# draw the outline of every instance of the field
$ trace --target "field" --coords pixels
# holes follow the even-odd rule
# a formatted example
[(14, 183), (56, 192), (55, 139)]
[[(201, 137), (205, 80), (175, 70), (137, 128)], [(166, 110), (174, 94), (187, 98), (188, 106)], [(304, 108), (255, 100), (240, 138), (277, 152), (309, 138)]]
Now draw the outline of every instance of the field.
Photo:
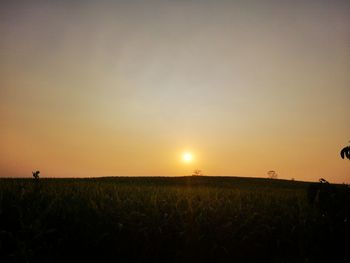
[(153, 177), (142, 177), (136, 178), (117, 177), (93, 179), (41, 179), (37, 181), (30, 179), (0, 179), (0, 262), (7, 262), (194, 262), (340, 262), (350, 246), (350, 203), (348, 186), (280, 180), (231, 177), (183, 177), (179, 178)]

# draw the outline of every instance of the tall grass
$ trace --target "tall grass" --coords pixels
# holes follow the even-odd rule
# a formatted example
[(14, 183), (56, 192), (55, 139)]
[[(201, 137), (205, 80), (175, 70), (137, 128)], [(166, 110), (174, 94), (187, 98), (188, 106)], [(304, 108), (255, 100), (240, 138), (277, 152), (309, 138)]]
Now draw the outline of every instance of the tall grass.
[(63, 262), (68, 260), (110, 262), (108, 261), (169, 262), (257, 261), (274, 262), (316, 262), (336, 258), (349, 243), (345, 238), (349, 233), (349, 222), (324, 215), (318, 207), (308, 201), (306, 192), (308, 184), (278, 180), (261, 180), (261, 179), (187, 177), (183, 178), (114, 178), (92, 179), (40, 179), (39, 183), (23, 179), (0, 179), (0, 252), (2, 262)]

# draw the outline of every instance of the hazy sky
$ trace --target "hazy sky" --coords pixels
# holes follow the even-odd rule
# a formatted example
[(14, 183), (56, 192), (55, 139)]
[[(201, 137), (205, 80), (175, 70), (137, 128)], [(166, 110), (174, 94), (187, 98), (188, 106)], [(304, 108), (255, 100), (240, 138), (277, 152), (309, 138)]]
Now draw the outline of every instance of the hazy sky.
[[(9, 1), (0, 1), (0, 176), (31, 176), (31, 170), (40, 169), (43, 176), (175, 175), (189, 175), (195, 167), (201, 169), (208, 175), (235, 175), (265, 177), (268, 170), (276, 170), (281, 178), (301, 180), (318, 180), (321, 176), (333, 182), (350, 182), (350, 161), (341, 159), (339, 153), (350, 139), (350, 1), (323, 1), (245, 1), (195, 0), (131, 1)], [(186, 164), (181, 161), (181, 154), (185, 150), (194, 154), (194, 162)]]

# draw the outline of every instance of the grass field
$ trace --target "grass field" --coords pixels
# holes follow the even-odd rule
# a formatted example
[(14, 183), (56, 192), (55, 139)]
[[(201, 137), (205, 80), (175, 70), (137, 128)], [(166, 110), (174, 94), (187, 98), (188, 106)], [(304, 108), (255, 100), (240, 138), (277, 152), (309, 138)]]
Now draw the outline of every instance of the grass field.
[(350, 212), (349, 188), (344, 185), (335, 185), (313, 184), (294, 181), (231, 177), (183, 177), (179, 178), (155, 177), (143, 177), (135, 178), (118, 177), (114, 178), (84, 179), (41, 179), (37, 182), (31, 179), (0, 179), (0, 262), (7, 262), (171, 262), (337, 262), (347, 251), (350, 246), (349, 216)]

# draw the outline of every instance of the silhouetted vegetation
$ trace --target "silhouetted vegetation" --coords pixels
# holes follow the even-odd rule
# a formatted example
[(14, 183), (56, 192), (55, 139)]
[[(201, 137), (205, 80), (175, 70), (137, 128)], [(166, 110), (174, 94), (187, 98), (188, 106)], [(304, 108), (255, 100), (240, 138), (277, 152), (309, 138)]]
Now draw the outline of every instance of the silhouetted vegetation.
[(277, 179), (278, 177), (278, 175), (276, 171), (272, 170), (271, 170), (267, 172), (268, 178), (273, 179)]
[(332, 185), (325, 180), (318, 183), (308, 183), (293, 181), (256, 178), (235, 178), (191, 176), (179, 178), (151, 177), (127, 178), (75, 179), (40, 179), (40, 188), (29, 179), (0, 179), (0, 262), (180, 262), (340, 262), (340, 258), (346, 253), (349, 246), (349, 188), (345, 185)]
[(343, 148), (340, 153), (342, 159), (346, 158), (350, 160), (350, 146), (347, 146)]
[(32, 174), (35, 180), (39, 180), (40, 171), (36, 171), (34, 172), (33, 170)]
[(202, 170), (197, 169), (196, 168), (193, 172), (192, 176), (202, 176), (203, 175)]

